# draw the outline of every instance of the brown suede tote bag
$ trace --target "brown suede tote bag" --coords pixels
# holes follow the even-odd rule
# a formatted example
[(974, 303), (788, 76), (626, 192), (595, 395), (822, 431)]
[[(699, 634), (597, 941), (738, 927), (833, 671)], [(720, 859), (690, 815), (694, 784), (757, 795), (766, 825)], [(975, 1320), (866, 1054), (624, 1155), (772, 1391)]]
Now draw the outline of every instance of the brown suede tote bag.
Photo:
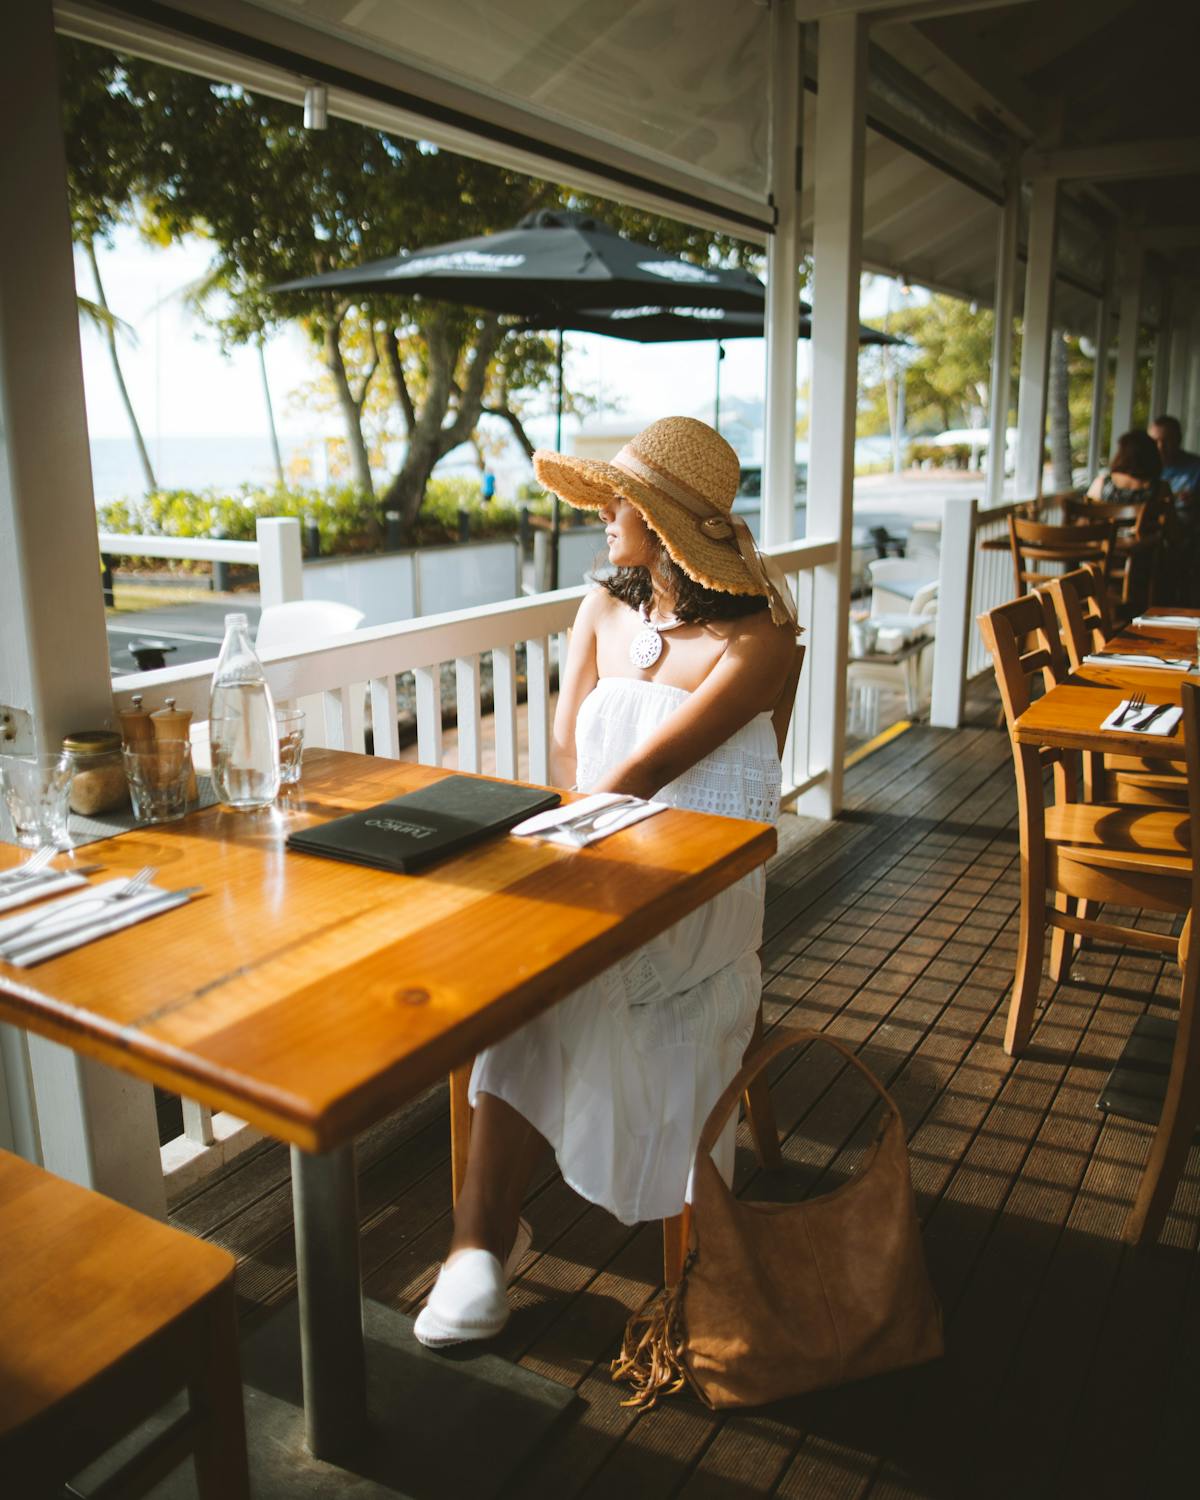
[[(689, 1256), (679, 1286), (666, 1289), (647, 1310), (629, 1321), (621, 1358), (613, 1362), (613, 1378), (631, 1383), (635, 1392), (626, 1405), (652, 1406), (658, 1396), (689, 1386), (711, 1408), (754, 1406), (940, 1357), (943, 1351), (940, 1309), (928, 1279), (911, 1183), (903, 1122), (887, 1091), (859, 1059), (834, 1038), (813, 1031), (781, 1030), (751, 1053), (710, 1113), (697, 1148), (690, 1219)], [(774, 1057), (789, 1047), (812, 1041), (834, 1047), (877, 1091), (886, 1107), (877, 1139), (853, 1179), (821, 1197), (796, 1203), (752, 1202), (735, 1199), (714, 1165), (709, 1152), (746, 1087)]]

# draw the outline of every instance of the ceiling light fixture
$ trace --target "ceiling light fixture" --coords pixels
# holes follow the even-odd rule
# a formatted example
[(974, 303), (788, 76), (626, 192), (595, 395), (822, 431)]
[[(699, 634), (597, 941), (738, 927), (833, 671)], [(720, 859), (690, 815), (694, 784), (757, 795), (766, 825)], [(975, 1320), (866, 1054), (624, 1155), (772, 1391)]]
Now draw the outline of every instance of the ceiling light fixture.
[(310, 130), (322, 130), (328, 127), (328, 99), (326, 86), (313, 84), (306, 86), (304, 100), (304, 128)]

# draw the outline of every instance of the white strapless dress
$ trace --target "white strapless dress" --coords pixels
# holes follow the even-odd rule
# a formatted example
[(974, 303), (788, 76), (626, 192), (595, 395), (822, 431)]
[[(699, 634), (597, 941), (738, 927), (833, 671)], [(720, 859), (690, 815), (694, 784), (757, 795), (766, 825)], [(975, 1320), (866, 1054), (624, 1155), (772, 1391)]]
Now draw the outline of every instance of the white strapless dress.
[[(500, 1097), (525, 1117), (552, 1145), (565, 1180), (579, 1193), (628, 1223), (672, 1216), (684, 1205), (697, 1138), (712, 1106), (737, 1070), (749, 1042), (761, 993), (760, 948), (766, 871), (761, 867), (607, 970), (476, 1059), (469, 1089), (472, 1105), (481, 1091)], [(773, 822), (779, 813), (780, 771), (770, 714), (763, 713), (655, 796), (682, 808)], [(651, 681), (603, 677), (581, 706), (576, 731), (578, 788), (587, 792), (610, 767), (628, 757), (688, 696), (684, 690)], [(734, 1126), (731, 1121), (713, 1156), (728, 1180), (733, 1168)]]

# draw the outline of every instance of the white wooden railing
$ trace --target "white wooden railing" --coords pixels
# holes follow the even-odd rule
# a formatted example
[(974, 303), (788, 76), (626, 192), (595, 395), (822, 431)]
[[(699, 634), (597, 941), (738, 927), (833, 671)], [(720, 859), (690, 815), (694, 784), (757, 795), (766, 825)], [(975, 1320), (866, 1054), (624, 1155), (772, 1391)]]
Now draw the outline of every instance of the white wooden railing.
[(217, 538), (186, 538), (106, 532), (97, 534), (101, 555), (115, 557), (144, 557), (236, 563), (258, 568), (260, 600), (264, 607), (302, 598), (302, 551), (299, 519), (287, 517), (257, 520), (255, 541), (239, 541)]
[(970, 684), (991, 671), (991, 661), (976, 622), (978, 616), (1014, 597), (1015, 587), (1012, 556), (1008, 543), (1008, 517), (1035, 504), (1038, 521), (1048, 524), (1062, 524), (1064, 496), (1054, 495), (1032, 502), (1015, 502), (982, 510), (975, 499), (945, 499), (941, 533), (938, 618), (930, 723), (940, 727), (956, 727), (961, 723), (964, 695)]
[[(281, 702), (319, 695), (323, 703), (323, 741), (332, 747), (362, 751), (366, 747), (354, 708), (362, 693), (369, 695), (373, 754), (395, 758), (399, 754), (395, 678), (402, 673), (414, 673), (418, 760), (435, 766), (443, 763), (440, 683), (442, 666), (453, 664), (456, 685), (459, 770), (479, 771), (489, 738), (498, 775), (548, 780), (551, 719), (551, 668), (565, 659), (566, 636), (585, 588), (575, 588), (360, 630), (316, 644), (263, 654), (272, 694)], [(169, 695), (201, 725), (207, 716), (211, 660), (123, 676), (113, 685), (116, 702), (122, 708), (139, 692), (147, 702)], [(769, 549), (792, 579), (810, 650), (820, 645), (813, 636), (811, 569), (835, 560), (836, 542), (806, 541)], [(792, 796), (825, 774), (809, 760), (811, 708), (804, 674), (801, 680), (785, 762), (785, 785)], [(517, 739), (517, 647), (524, 646), (528, 710), (523, 743)], [(494, 708), (487, 721), (481, 711), (481, 657), (491, 655)]]

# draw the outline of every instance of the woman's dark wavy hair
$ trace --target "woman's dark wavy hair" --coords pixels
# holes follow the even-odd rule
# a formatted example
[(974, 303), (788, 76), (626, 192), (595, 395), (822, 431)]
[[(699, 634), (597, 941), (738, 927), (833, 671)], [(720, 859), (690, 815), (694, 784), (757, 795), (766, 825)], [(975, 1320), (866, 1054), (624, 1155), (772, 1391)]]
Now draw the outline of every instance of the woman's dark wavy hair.
[(1131, 430), (1118, 437), (1116, 448), (1109, 466), (1111, 472), (1118, 472), (1150, 482), (1158, 480), (1161, 476), (1162, 462), (1157, 445), (1147, 432), (1140, 430)]
[[(743, 617), (767, 609), (769, 600), (762, 594), (735, 594), (706, 587), (692, 580), (670, 556), (665, 546), (660, 541), (653, 569), (663, 587), (669, 591), (674, 601), (674, 614), (682, 623), (692, 624)], [(621, 567), (596, 580), (615, 598), (635, 609), (651, 605), (653, 597), (651, 570), (645, 567)]]

